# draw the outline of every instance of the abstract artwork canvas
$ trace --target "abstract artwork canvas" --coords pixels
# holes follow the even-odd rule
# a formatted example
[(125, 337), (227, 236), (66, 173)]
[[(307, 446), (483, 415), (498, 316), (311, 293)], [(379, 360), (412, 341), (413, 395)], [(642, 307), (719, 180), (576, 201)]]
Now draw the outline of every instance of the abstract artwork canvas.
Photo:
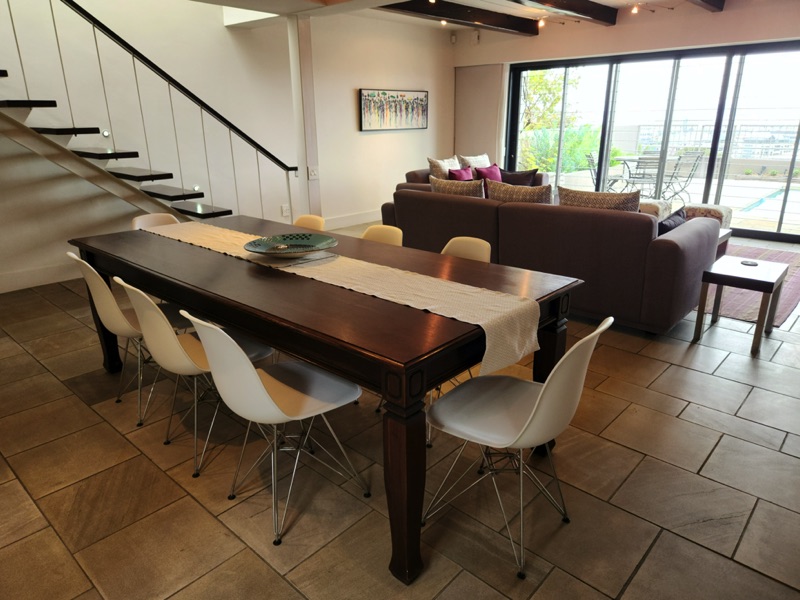
[(359, 89), (360, 105), (360, 131), (415, 129), (425, 129), (428, 125), (428, 91), (419, 91)]

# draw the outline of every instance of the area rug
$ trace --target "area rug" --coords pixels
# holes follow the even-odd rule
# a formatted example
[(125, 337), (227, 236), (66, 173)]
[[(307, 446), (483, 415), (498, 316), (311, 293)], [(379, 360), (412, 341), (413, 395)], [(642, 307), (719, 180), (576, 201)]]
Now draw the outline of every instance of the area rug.
[[(768, 249), (759, 247), (729, 244), (726, 254), (754, 260), (762, 260), (789, 264), (789, 270), (783, 284), (779, 302), (775, 315), (774, 326), (779, 327), (793, 311), (800, 300), (800, 253), (781, 250)], [(739, 320), (756, 322), (760, 305), (762, 294), (754, 291), (724, 287), (719, 315)], [(716, 286), (710, 285), (706, 311), (711, 314), (713, 307), (713, 300)]]

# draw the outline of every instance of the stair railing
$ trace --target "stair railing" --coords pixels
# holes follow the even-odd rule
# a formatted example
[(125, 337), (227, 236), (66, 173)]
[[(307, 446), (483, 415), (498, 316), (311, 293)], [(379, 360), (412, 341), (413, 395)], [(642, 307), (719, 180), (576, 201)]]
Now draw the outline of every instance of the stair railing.
[[(209, 163), (204, 114), (211, 116), (227, 129), (234, 174), (233, 180), (238, 206), (239, 202), (236, 174), (236, 159), (233, 147), (234, 135), (254, 150), (256, 160), (261, 217), (265, 217), (264, 212), (260, 156), (267, 159), (285, 173), (286, 197), (291, 210), (292, 205), (291, 196), (290, 173), (298, 171), (298, 167), (287, 165), (229, 120), (195, 94), (73, 0), (58, 0), (91, 24), (94, 37), (94, 44), (98, 62), (108, 120), (112, 124), (105, 79), (97, 35), (98, 31), (130, 55), (131, 57), (149, 169), (153, 169), (138, 73), (136, 66), (137, 62), (146, 67), (165, 82), (168, 88), (170, 109), (176, 148), (178, 153), (177, 162), (179, 169), (178, 178), (182, 187), (184, 186), (173, 94), (173, 89), (199, 107), (206, 172), (209, 183), (209, 196), (211, 192), (212, 169)], [(53, 0), (48, 0), (49, 4), (65, 88), (72, 126), (75, 126), (67, 74), (64, 65), (57, 21), (53, 7)], [(19, 62), (26, 91), (29, 97), (28, 85), (26, 76), (11, 5), (11, 0), (7, 0), (11, 23), (19, 58)], [(116, 140), (112, 138), (112, 142), (116, 150)], [(213, 206), (213, 197), (210, 201)]]

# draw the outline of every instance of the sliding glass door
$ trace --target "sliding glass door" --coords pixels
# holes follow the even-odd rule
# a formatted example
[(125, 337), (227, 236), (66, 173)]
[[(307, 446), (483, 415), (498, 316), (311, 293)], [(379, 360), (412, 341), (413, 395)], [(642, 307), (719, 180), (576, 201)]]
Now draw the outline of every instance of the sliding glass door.
[(703, 202), (728, 206), (733, 210), (733, 228), (800, 236), (800, 168), (797, 157), (800, 134), (800, 88), (793, 75), (800, 61), (800, 43), (781, 43), (768, 45), (688, 51), (576, 61), (562, 64), (512, 66), (507, 168), (523, 169), (538, 168), (549, 173), (553, 184), (572, 188), (615, 192), (639, 190), (643, 199), (667, 200), (675, 211), (685, 203)]

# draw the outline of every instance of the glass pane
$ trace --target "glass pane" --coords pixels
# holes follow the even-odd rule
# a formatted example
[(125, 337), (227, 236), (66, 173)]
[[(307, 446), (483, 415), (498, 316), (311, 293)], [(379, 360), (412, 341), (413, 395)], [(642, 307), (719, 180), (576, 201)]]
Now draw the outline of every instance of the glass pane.
[(677, 210), (683, 203), (700, 203), (703, 199), (705, 178), (718, 108), (721, 86), (726, 62), (724, 57), (705, 57), (692, 59), (681, 59), (679, 67), (663, 177), (659, 197), (673, 202), (673, 209)]
[(520, 108), (518, 129), (517, 170), (527, 170), (536, 168), (549, 174), (553, 183), (557, 163), (559, 135), (562, 107), (563, 83), (566, 69), (559, 68), (547, 70), (533, 70), (522, 73), (520, 89)]
[(643, 199), (654, 196), (659, 168), (660, 156), (674, 60), (623, 63), (619, 65), (610, 140), (608, 190), (618, 192), (640, 189)]
[(597, 171), (596, 163), (599, 150), (604, 106), (608, 75), (608, 66), (603, 65), (572, 67), (567, 70), (566, 105), (564, 112), (559, 171), (557, 183), (567, 188), (594, 191)]
[(733, 210), (732, 227), (754, 230), (800, 234), (800, 173), (796, 164), (792, 166), (791, 161), (797, 138), (800, 119), (800, 86), (792, 75), (800, 61), (800, 52), (747, 55), (744, 59), (743, 74), (737, 104), (732, 108), (733, 120), (729, 155), (724, 171), (725, 175), (718, 192), (720, 204), (730, 206)]

